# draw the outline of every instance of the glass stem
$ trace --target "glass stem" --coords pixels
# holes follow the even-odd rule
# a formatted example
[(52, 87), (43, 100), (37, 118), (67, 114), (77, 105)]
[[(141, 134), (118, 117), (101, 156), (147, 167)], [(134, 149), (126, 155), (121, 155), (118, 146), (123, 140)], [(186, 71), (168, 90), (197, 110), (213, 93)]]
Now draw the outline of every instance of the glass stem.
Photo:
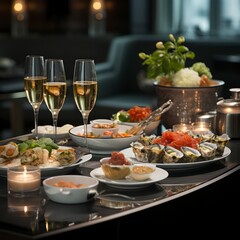
[(38, 139), (38, 119), (39, 107), (33, 107), (34, 114), (34, 118), (35, 132), (34, 137), (37, 141)]
[(85, 147), (89, 148), (88, 147), (87, 136), (87, 133), (88, 129), (87, 131), (88, 119), (88, 114), (83, 114), (83, 118), (84, 130), (84, 143)]
[(57, 113), (53, 113), (52, 115), (53, 121), (53, 126), (54, 130), (53, 128), (54, 134), (54, 141), (56, 144), (57, 140), (57, 126), (58, 114)]

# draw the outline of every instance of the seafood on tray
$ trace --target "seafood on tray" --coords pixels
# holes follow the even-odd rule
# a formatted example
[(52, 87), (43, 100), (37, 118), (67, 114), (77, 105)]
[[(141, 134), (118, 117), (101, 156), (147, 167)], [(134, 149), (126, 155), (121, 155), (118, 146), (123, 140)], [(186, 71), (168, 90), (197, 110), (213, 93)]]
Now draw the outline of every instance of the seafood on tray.
[(210, 131), (200, 134), (196, 135), (191, 132), (185, 132), (166, 130), (168, 131), (163, 132), (161, 136), (151, 135), (149, 136), (145, 135), (141, 135), (138, 141), (132, 142), (130, 145), (135, 156), (137, 160), (141, 162), (160, 163), (181, 163), (194, 162), (214, 159), (215, 157), (219, 157), (223, 155), (225, 147), (230, 139), (228, 134), (216, 135)]
[(4, 145), (0, 145), (0, 167), (10, 167), (24, 165), (32, 165), (42, 167), (56, 167), (69, 165), (74, 162), (75, 162), (76, 158), (75, 153), (75, 149), (71, 147), (60, 147), (56, 144), (49, 138), (41, 138), (38, 140), (32, 139), (22, 142), (18, 144), (14, 142), (10, 142)]

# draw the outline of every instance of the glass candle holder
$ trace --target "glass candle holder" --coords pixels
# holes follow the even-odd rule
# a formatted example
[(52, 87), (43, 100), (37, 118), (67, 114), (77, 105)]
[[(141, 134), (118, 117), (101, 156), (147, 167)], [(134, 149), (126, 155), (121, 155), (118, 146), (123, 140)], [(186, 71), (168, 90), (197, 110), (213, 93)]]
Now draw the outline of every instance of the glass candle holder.
[(202, 134), (206, 132), (211, 131), (211, 124), (207, 122), (195, 122), (193, 123), (192, 124), (192, 132), (195, 134)]
[(40, 168), (36, 166), (17, 166), (19, 167), (14, 167), (8, 168), (7, 174), (8, 192), (10, 194), (25, 195), (23, 194), (34, 192), (39, 190), (40, 189), (41, 179), (41, 175)]
[(192, 130), (192, 126), (189, 124), (182, 123), (174, 125), (173, 124), (172, 128), (174, 132), (179, 131), (183, 132), (187, 132)]
[[(200, 122), (202, 123), (202, 127), (206, 127), (213, 132), (217, 131), (216, 130), (216, 113), (212, 113), (208, 112), (210, 113), (206, 113), (197, 117), (197, 121), (195, 122)], [(198, 125), (201, 123), (196, 124)]]

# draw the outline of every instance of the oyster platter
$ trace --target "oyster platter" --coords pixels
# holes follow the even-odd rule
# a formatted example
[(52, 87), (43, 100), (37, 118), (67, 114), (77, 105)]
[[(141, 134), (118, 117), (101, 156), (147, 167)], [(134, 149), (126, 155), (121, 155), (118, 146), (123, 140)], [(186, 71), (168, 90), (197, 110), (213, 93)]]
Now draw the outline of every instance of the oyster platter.
[(230, 149), (226, 145), (230, 139), (226, 133), (220, 136), (213, 133), (209, 131), (201, 134), (196, 135), (191, 132), (185, 132), (166, 130), (168, 131), (163, 132), (162, 136), (150, 135), (151, 136), (141, 135), (139, 140), (131, 143), (129, 148), (122, 150), (125, 155), (126, 156), (137, 162), (144, 162), (153, 163), (163, 168), (171, 169), (176, 168), (176, 169), (189, 168), (193, 168), (206, 165), (226, 157), (231, 153)]

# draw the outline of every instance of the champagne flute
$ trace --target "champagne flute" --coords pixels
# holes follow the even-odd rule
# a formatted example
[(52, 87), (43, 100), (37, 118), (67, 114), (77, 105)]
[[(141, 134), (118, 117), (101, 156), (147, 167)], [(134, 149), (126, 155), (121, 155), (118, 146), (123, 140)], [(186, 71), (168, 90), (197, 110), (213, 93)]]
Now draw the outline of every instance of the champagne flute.
[(43, 56), (35, 55), (27, 55), (25, 59), (25, 66), (24, 83), (24, 87), (28, 101), (32, 105), (34, 113), (34, 123), (35, 127), (34, 138), (38, 140), (38, 116), (40, 107), (43, 100), (43, 84), (46, 80), (46, 78), (44, 75), (44, 58)]
[(89, 115), (93, 108), (96, 102), (97, 94), (97, 80), (94, 60), (90, 59), (76, 59), (75, 61), (73, 77), (73, 91), (74, 99), (78, 109), (80, 112), (82, 116), (84, 125), (84, 136), (85, 140), (84, 141), (85, 147), (87, 147), (88, 149), (87, 136), (87, 132), (88, 134), (87, 128)]
[(53, 121), (54, 135), (54, 142), (58, 141), (57, 140), (57, 126), (58, 116), (61, 109), (62, 108), (65, 101), (67, 89), (66, 77), (65, 72), (64, 64), (62, 59), (46, 59), (45, 62), (45, 70), (44, 70), (46, 78), (46, 82), (43, 85), (43, 92), (44, 100), (48, 108), (52, 114)]

